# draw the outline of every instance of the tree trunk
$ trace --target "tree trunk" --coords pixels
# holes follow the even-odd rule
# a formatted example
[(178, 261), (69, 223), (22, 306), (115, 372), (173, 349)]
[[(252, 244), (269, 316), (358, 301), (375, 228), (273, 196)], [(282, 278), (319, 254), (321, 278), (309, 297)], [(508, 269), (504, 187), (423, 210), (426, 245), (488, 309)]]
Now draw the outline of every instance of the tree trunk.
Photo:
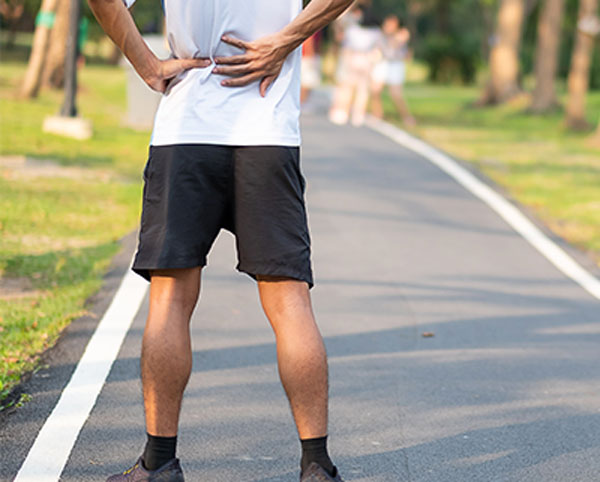
[(435, 15), (436, 25), (438, 33), (445, 35), (448, 34), (450, 26), (450, 6), (448, 0), (437, 0), (435, 8)]
[[(590, 69), (594, 44), (594, 37), (589, 33), (584, 32), (578, 28), (573, 52), (571, 62), (571, 66), (568, 78), (568, 100), (566, 112), (566, 123), (569, 128), (578, 130), (590, 128), (585, 115), (585, 101), (589, 85)], [(598, 0), (580, 0), (578, 17), (580, 21), (587, 18), (594, 17), (598, 8)]]
[[(35, 98), (38, 94), (41, 83), (42, 73), (47, 53), (51, 27), (47, 22), (42, 21), (37, 24), (33, 39), (31, 52), (26, 73), (21, 91), (21, 95), (28, 98)], [(43, 0), (40, 9), (40, 14), (53, 15), (56, 9), (57, 4), (57, 0)]]
[(487, 104), (502, 103), (520, 92), (519, 81), (519, 53), (522, 35), (522, 30), (525, 14), (525, 5), (524, 0), (501, 0), (497, 21), (495, 37), (490, 56), (490, 78), (481, 102)]
[(556, 93), (555, 84), (558, 62), (562, 23), (565, 4), (565, 0), (545, 0), (538, 24), (535, 73), (536, 85), (533, 95), (531, 110), (538, 113), (542, 113), (556, 107), (558, 103)]
[(55, 23), (50, 38), (50, 45), (43, 77), (43, 84), (55, 88), (62, 88), (64, 81), (64, 72), (66, 53), (66, 48), (69, 31), (69, 18), (71, 6), (70, 0), (58, 0), (58, 4)]

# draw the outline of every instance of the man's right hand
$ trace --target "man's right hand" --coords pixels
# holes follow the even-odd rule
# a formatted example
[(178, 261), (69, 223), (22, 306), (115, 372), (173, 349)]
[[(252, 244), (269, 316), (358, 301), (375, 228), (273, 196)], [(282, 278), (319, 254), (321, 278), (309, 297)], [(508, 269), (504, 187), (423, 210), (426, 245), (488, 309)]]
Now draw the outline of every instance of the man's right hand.
[(176, 59), (158, 60), (154, 68), (150, 71), (141, 76), (150, 88), (161, 93), (165, 92), (171, 80), (184, 71), (192, 69), (209, 67), (212, 63), (210, 59), (198, 58), (193, 59)]
[(134, 68), (149, 87), (156, 91), (164, 93), (168, 87), (169, 81), (179, 74), (187, 70), (197, 68), (205, 68), (211, 65), (211, 61), (207, 59), (177, 59), (159, 60), (145, 43), (130, 14), (122, 0), (88, 0), (91, 9), (102, 27), (107, 34), (115, 43), (129, 60)]

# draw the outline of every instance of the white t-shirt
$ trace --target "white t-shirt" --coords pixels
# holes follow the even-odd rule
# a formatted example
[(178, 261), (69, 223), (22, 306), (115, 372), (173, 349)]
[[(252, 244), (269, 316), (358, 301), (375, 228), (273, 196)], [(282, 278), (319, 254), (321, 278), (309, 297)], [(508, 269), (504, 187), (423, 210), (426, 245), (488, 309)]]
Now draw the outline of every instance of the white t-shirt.
[(363, 27), (357, 23), (349, 26), (345, 34), (343, 46), (348, 49), (356, 52), (367, 53), (371, 52), (381, 44), (382, 38), (382, 34), (380, 29), (375, 27)]
[[(279, 76), (269, 88), (266, 97), (260, 97), (258, 81), (244, 87), (224, 87), (219, 84), (226, 77), (212, 73), (214, 64), (207, 68), (190, 70), (175, 78), (170, 84), (160, 103), (155, 119), (151, 145), (191, 144), (252, 145), (275, 145), (300, 146), (299, 104), (301, 51), (299, 47), (287, 58)], [(168, 44), (175, 58), (188, 58), (228, 56), (243, 53), (239, 49), (223, 42), (220, 38), (225, 34), (246, 41), (251, 41), (280, 30), (294, 19), (302, 8), (302, 0), (164, 0)], [(124, 0), (127, 6), (131, 6), (136, 0)]]

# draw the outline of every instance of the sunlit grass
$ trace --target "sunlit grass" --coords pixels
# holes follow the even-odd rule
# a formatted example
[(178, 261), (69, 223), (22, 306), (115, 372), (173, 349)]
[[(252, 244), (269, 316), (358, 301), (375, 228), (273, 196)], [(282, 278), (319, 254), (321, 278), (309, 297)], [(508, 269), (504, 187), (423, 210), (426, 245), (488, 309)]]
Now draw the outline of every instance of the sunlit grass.
[[(89, 65), (81, 70), (78, 102), (80, 113), (94, 123), (94, 137), (88, 141), (77, 141), (41, 132), (43, 118), (58, 113), (62, 100), (62, 93), (45, 90), (33, 101), (20, 100), (17, 94), (26, 64), (16, 60), (0, 63), (0, 99), (1, 105), (0, 156), (15, 155), (55, 162), (59, 164), (50, 175), (26, 166), (16, 168), (0, 166), (0, 401), (19, 382), (23, 374), (35, 368), (39, 360), (39, 354), (52, 345), (62, 330), (71, 320), (85, 313), (85, 301), (99, 288), (103, 274), (119, 246), (118, 239), (135, 228), (139, 214), (141, 187), (141, 171), (145, 162), (149, 132), (138, 132), (122, 126), (125, 110), (125, 75), (119, 67)], [(78, 166), (69, 176), (63, 176), (60, 165)]]
[(35, 101), (28, 102), (18, 99), (18, 87), (24, 73), (24, 66), (22, 62), (0, 63), (0, 99), (2, 103), (2, 129), (0, 133), (0, 154), (17, 154), (35, 158), (44, 158), (56, 160), (66, 164), (94, 167), (109, 167), (125, 175), (133, 177), (139, 176), (140, 167), (145, 161), (145, 155), (150, 136), (150, 132), (139, 132), (124, 126), (123, 121), (126, 114), (125, 74), (123, 69), (111, 66), (89, 65), (82, 69), (80, 77), (80, 94), (78, 100), (79, 114), (93, 122), (94, 138), (84, 142), (44, 133), (41, 128), (44, 118), (58, 113), (63, 97), (62, 92), (43, 90)]

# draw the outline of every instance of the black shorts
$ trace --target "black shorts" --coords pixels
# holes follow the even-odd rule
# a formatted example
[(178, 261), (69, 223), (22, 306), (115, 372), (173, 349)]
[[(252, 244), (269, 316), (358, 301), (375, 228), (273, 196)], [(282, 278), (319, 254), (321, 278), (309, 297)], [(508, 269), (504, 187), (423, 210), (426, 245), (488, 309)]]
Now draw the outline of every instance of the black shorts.
[(138, 248), (132, 269), (146, 279), (150, 280), (150, 271), (158, 269), (188, 268), (205, 266), (211, 246), (222, 228), (235, 234), (238, 258), (237, 269), (253, 277), (268, 276), (296, 279), (313, 285), (310, 243), (304, 199), (305, 182), (301, 173), (299, 147), (264, 146), (232, 147), (228, 145), (187, 145), (151, 146), (148, 162), (144, 171), (143, 208)]

